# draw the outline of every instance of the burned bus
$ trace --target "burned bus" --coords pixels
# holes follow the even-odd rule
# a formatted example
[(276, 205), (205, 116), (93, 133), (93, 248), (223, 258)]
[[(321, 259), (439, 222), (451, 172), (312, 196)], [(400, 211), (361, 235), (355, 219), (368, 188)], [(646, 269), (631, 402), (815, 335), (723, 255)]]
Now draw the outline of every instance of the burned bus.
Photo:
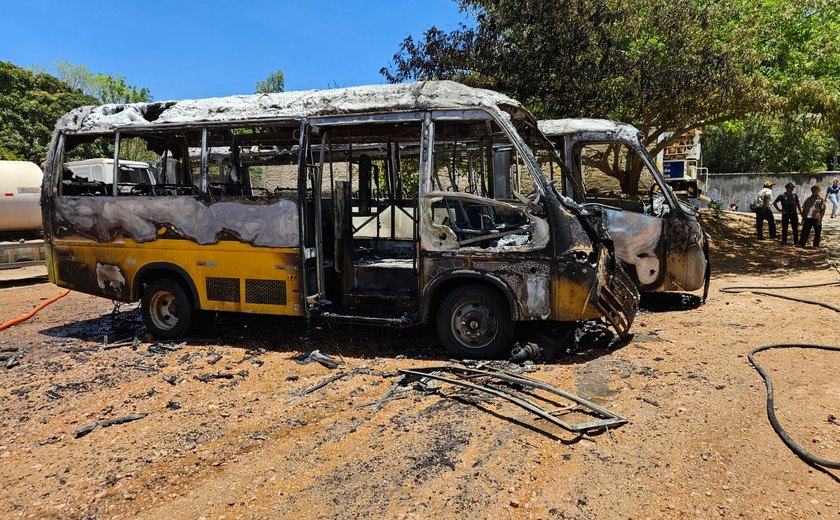
[(707, 296), (710, 278), (709, 238), (698, 222), (695, 207), (678, 198), (657, 168), (642, 142), (642, 134), (632, 125), (603, 119), (562, 119), (539, 121), (539, 128), (555, 146), (557, 152), (566, 164), (571, 175), (563, 185), (561, 191), (583, 207), (595, 210), (601, 215), (604, 228), (614, 243), (616, 255), (641, 291), (692, 291), (703, 288), (703, 301)]
[[(510, 349), (516, 325), (540, 322), (568, 323), (603, 318), (625, 337), (638, 307), (638, 293), (615, 256), (597, 221), (572, 200), (559, 194), (543, 174), (532, 152), (550, 145), (536, 128), (536, 121), (518, 102), (500, 94), (444, 81), (78, 108), (59, 119), (47, 160), (42, 201), (50, 280), (57, 285), (122, 302), (139, 301), (147, 330), (159, 338), (183, 337), (215, 311), (259, 313), (400, 327), (435, 322), (443, 345), (456, 356), (494, 357)], [(145, 161), (156, 179), (112, 183), (78, 177), (67, 164), (100, 156), (113, 158), (114, 169), (124, 161)]]

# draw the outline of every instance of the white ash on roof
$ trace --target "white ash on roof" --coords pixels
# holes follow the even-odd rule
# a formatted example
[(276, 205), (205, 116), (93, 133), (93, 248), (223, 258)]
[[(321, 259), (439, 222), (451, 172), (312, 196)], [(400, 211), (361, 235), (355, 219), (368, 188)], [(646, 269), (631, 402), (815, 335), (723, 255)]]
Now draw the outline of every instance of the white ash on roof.
[(611, 132), (615, 138), (631, 141), (636, 141), (641, 133), (633, 126), (626, 123), (603, 119), (579, 118), (573, 119), (540, 120), (537, 127), (548, 137), (584, 132)]
[(298, 91), (189, 100), (80, 107), (63, 116), (56, 125), (59, 130), (90, 133), (111, 131), (117, 128), (179, 123), (222, 122), (261, 119), (293, 119), (387, 111), (397, 112), (402, 111), (484, 108), (504, 117), (498, 106), (510, 106), (524, 111), (520, 103), (502, 94), (493, 91), (468, 87), (452, 81), (429, 81), (419, 83), (374, 85), (337, 89)]

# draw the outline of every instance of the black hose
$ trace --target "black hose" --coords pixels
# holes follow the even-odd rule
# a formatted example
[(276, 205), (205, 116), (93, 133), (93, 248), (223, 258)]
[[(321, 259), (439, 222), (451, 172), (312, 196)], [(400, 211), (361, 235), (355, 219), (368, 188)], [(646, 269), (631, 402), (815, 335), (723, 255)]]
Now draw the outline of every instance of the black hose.
[[(795, 454), (808, 463), (834, 469), (840, 469), (840, 461), (833, 461), (819, 457), (808, 452), (796, 443), (781, 426), (775, 414), (773, 385), (770, 376), (756, 360), (754, 355), (759, 352), (772, 349), (794, 348), (815, 349), (831, 351), (840, 351), (840, 347), (834, 346), (807, 344), (774, 344), (756, 347), (748, 353), (748, 359), (765, 381), (767, 394), (767, 414), (772, 427), (783, 441)], [(719, 292), (734, 294), (745, 292), (781, 298), (808, 304), (817, 305), (840, 313), (840, 308), (821, 302), (773, 293), (765, 291), (775, 290), (809, 288), (840, 285), (840, 281), (815, 284), (766, 287), (756, 286), (723, 287)]]
[(782, 427), (777, 419), (774, 407), (774, 400), (773, 385), (770, 376), (756, 360), (754, 355), (759, 352), (772, 349), (793, 348), (797, 348), (816, 349), (834, 351), (840, 351), (840, 347), (822, 345), (802, 344), (774, 344), (756, 347), (748, 353), (748, 359), (760, 374), (765, 381), (767, 393), (767, 412), (769, 420), (773, 428), (786, 445), (797, 455), (806, 462), (829, 468), (840, 469), (840, 461), (833, 461), (819, 457), (810, 453), (797, 444), (786, 432)]
[(830, 286), (840, 285), (840, 281), (836, 281), (816, 284), (804, 285), (774, 286), (775, 287), (758, 286), (737, 286), (720, 288), (719, 292), (735, 294), (745, 292), (750, 292), (756, 294), (775, 297), (798, 302), (820, 306), (832, 310), (836, 312), (840, 312), (840, 307), (835, 306), (822, 302), (773, 293), (765, 291), (791, 289), (808, 288)]

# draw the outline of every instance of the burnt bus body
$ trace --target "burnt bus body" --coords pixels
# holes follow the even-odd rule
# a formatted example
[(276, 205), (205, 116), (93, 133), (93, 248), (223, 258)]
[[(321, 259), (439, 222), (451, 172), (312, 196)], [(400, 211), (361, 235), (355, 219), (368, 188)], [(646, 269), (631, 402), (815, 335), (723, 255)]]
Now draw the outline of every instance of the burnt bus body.
[[(120, 301), (141, 301), (144, 320), (151, 332), (162, 338), (182, 336), (213, 311), (251, 312), (396, 326), (435, 322), (444, 345), (454, 354), (475, 357), (500, 355), (511, 347), (515, 323), (546, 321), (568, 323), (604, 317), (625, 337), (638, 307), (638, 294), (593, 219), (547, 182), (523, 137), (540, 136), (533, 118), (518, 102), (494, 92), (469, 88), (453, 82), (428, 82), (208, 99), (78, 108), (59, 120), (47, 160), (42, 200), (50, 279), (57, 285)], [(69, 174), (65, 163), (94, 156), (147, 161), (156, 174), (155, 183), (98, 183)]]
[(703, 301), (707, 296), (710, 278), (709, 238), (698, 223), (696, 209), (675, 195), (643, 145), (641, 133), (630, 124), (598, 119), (541, 120), (538, 125), (568, 166), (572, 174), (570, 182), (564, 184), (564, 193), (583, 207), (593, 209), (602, 215), (603, 226), (615, 245), (616, 254), (641, 292), (671, 291), (692, 291), (703, 288)]

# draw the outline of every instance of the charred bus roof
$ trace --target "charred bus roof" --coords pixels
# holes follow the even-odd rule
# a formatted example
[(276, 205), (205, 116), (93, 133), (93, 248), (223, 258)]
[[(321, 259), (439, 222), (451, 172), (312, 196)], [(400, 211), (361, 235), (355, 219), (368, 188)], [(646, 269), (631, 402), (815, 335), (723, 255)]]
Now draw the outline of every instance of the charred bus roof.
[(608, 135), (612, 138), (629, 142), (637, 142), (641, 141), (642, 133), (631, 124), (605, 119), (583, 118), (571, 118), (569, 119), (541, 120), (537, 123), (539, 130), (549, 137), (572, 135), (599, 134)]
[(415, 83), (374, 85), (335, 89), (295, 91), (176, 101), (86, 106), (74, 109), (59, 120), (55, 129), (65, 133), (85, 134), (106, 133), (121, 129), (152, 129), (172, 126), (239, 122), (293, 121), (308, 118), (402, 112), (412, 112), (432, 110), (453, 110), (484, 109), (502, 118), (526, 119), (535, 124), (534, 118), (517, 100), (493, 91), (469, 87), (452, 81), (425, 81)]

